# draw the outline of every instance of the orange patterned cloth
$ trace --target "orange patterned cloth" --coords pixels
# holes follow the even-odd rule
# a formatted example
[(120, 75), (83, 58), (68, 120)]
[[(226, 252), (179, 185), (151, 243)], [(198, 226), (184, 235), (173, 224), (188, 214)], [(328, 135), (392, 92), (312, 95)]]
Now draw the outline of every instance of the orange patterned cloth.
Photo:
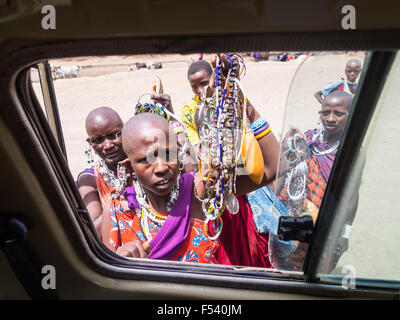
[[(219, 246), (218, 241), (209, 240), (203, 232), (203, 221), (197, 219), (191, 218), (190, 221), (189, 235), (183, 243), (171, 261), (174, 261), (204, 263), (210, 263), (217, 264), (215, 254)], [(124, 210), (118, 206), (110, 206), (109, 214), (110, 234), (111, 242), (116, 248), (124, 245), (129, 242), (136, 240), (143, 242), (147, 240), (146, 239), (143, 233), (138, 214), (139, 213), (132, 210)], [(153, 239), (161, 227), (148, 219), (149, 229)], [(158, 214), (167, 215), (159, 211)]]
[(311, 154), (310, 158), (306, 160), (309, 169), (307, 176), (307, 186), (306, 197), (319, 209), (321, 205), (324, 195), (326, 187), (326, 183), (323, 179), (320, 173), (317, 160), (315, 155)]
[(94, 171), (96, 178), (96, 183), (98, 192), (101, 202), (103, 209), (107, 205), (110, 200), (111, 193), (112, 194), (116, 192), (116, 191), (115, 187), (110, 186), (105, 180), (103, 172), (105, 171), (103, 170), (109, 170), (111, 175), (112, 174), (116, 175), (116, 173), (112, 172), (98, 161), (95, 161), (94, 166)]

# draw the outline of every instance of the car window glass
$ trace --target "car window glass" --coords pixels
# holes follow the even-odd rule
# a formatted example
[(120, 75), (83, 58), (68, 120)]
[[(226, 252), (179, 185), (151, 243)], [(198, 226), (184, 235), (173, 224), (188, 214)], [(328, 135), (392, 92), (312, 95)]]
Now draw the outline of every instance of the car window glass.
[[(301, 181), (290, 184), (291, 174), (294, 182), (301, 169), (306, 177), (304, 190), (309, 190), (311, 184), (308, 178), (309, 162), (312, 152), (311, 147), (304, 138), (304, 133), (311, 129), (321, 128), (321, 105), (317, 97), (325, 98), (330, 91), (351, 91), (347, 82), (346, 63), (353, 58), (361, 62), (361, 71), (365, 56), (365, 52), (254, 52), (241, 54), (245, 61), (246, 69), (241, 81), (247, 97), (269, 124), (274, 134), (282, 145), (278, 179), (271, 185), (246, 195), (246, 199), (252, 211), (252, 228), (264, 245), (263, 250), (269, 250), (265, 255), (270, 260), (271, 267), (281, 270), (302, 271), (302, 264), (307, 248), (306, 244), (293, 241), (279, 241), (277, 234), (277, 222), (282, 215), (300, 216), (306, 212), (312, 215), (315, 223), (320, 203), (316, 205), (303, 194)], [(148, 55), (93, 57), (84, 57), (50, 60), (50, 64), (70, 170), (73, 177), (77, 179), (80, 173), (91, 166), (87, 151), (88, 145), (87, 139), (100, 144), (106, 140), (112, 140), (120, 135), (115, 129), (98, 136), (88, 137), (85, 127), (85, 119), (92, 109), (105, 106), (113, 108), (125, 122), (133, 116), (139, 99), (146, 102), (149, 97), (145, 95), (155, 89), (159, 90), (161, 84), (164, 92), (170, 94), (175, 115), (184, 122), (185, 116), (182, 110), (193, 101), (194, 95), (187, 76), (187, 71), (190, 64), (199, 59), (199, 54)], [(335, 126), (344, 125), (346, 121), (338, 121), (344, 117), (342, 107), (330, 107), (328, 111), (324, 110), (324, 118), (334, 118), (331, 130), (335, 130)], [(42, 102), (40, 83), (32, 76), (34, 90)], [(284, 200), (285, 183), (290, 185), (289, 192)], [(326, 149), (318, 150), (322, 153), (330, 148), (336, 151), (337, 145), (333, 144)], [(323, 186), (315, 197), (323, 198), (324, 190)], [(211, 59), (211, 54), (204, 54), (201, 58), (207, 60)], [(291, 147), (287, 148), (289, 135), (291, 139)], [(324, 178), (329, 179), (328, 169)], [(248, 244), (239, 250), (246, 250)], [(288, 253), (292, 254), (288, 261)], [(301, 162), (306, 165), (301, 168)], [(313, 133), (317, 136), (318, 130)]]
[[(308, 248), (307, 237), (310, 235), (305, 232), (295, 233), (302, 226), (309, 225), (308, 230), (311, 231), (317, 220), (333, 164), (335, 160), (337, 151), (343, 138), (343, 131), (348, 120), (353, 98), (357, 93), (358, 83), (365, 57), (365, 52), (340, 53), (328, 52), (320, 52), (306, 57), (297, 71), (291, 85), (287, 100), (281, 140), (280, 160), (277, 180), (274, 185), (273, 194), (274, 199), (273, 212), (270, 226), (271, 230), (269, 240), (270, 256), (273, 266), (281, 270), (302, 271)], [(280, 219), (291, 219), (291, 217), (299, 218), (296, 225), (285, 230), (284, 225), (278, 229)], [(326, 268), (330, 270), (334, 269), (338, 257), (331, 255), (325, 259)], [(336, 254), (341, 257), (344, 249)]]
[[(340, 259), (336, 268), (329, 274), (345, 276), (350, 279), (360, 278), (390, 280), (400, 280), (400, 272), (398, 267), (400, 262), (399, 246), (400, 236), (397, 229), (400, 219), (397, 213), (397, 208), (399, 204), (398, 187), (400, 169), (398, 160), (399, 152), (400, 134), (398, 130), (398, 122), (399, 108), (397, 96), (400, 85), (400, 58), (398, 52), (387, 78), (365, 137), (351, 177), (345, 187), (346, 199), (342, 199), (335, 215), (339, 219), (346, 217), (347, 213), (352, 211), (350, 199), (358, 198), (354, 190), (359, 184), (358, 207), (353, 224), (347, 223), (343, 226), (335, 226), (340, 230), (331, 230), (331, 234), (336, 233), (342, 234), (340, 240), (348, 249)], [(322, 265), (318, 271), (322, 278), (328, 274)]]
[[(69, 162), (72, 175), (76, 177), (82, 169), (86, 162), (85, 148), (87, 135), (85, 131), (85, 119), (90, 110), (102, 106), (108, 106), (116, 110), (124, 122), (133, 116), (139, 97), (143, 94), (151, 91), (154, 85), (158, 87), (161, 79), (164, 92), (171, 96), (174, 112), (181, 118), (183, 106), (188, 104), (192, 101), (194, 94), (187, 79), (187, 72), (189, 65), (199, 59), (199, 54), (163, 54), (161, 55), (144, 55), (93, 57), (80, 57), (64, 59), (49, 60), (52, 70), (53, 81)], [(242, 78), (243, 85), (253, 104), (259, 109), (261, 114), (269, 121), (274, 131), (279, 136), (282, 125), (284, 113), (285, 103), (290, 83), (296, 71), (301, 59), (287, 63), (280, 63), (279, 57), (284, 52), (243, 53), (246, 63), (246, 74)], [(40, 102), (44, 104), (36, 69), (32, 77), (34, 89)], [(212, 55), (204, 53), (204, 58), (209, 60)], [(148, 97), (144, 96), (141, 100), (147, 102)], [(157, 63), (161, 68), (157, 69)], [(72, 69), (78, 67), (77, 71)]]

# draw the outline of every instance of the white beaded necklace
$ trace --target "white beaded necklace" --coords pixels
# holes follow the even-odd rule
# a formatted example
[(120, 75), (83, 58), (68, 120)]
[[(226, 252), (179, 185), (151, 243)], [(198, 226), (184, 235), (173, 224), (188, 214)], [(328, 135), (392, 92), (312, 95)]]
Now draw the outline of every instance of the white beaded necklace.
[[(146, 194), (141, 185), (137, 179), (133, 179), (133, 182), (136, 194), (136, 199), (140, 207), (138, 214), (140, 223), (143, 232), (148, 241), (152, 240), (152, 238), (149, 227), (149, 220), (158, 225), (158, 226), (162, 226), (164, 223), (166, 218), (162, 218), (155, 212), (151, 209), (149, 204), (147, 198)], [(180, 175), (179, 173), (176, 183), (171, 192), (169, 198), (167, 202), (167, 209), (169, 213), (178, 198), (179, 194), (179, 183)]]
[(111, 193), (110, 196), (111, 199), (115, 199), (122, 193), (125, 188), (127, 184), (127, 177), (125, 167), (118, 165), (117, 170), (117, 177), (111, 169), (109, 169), (104, 159), (100, 158), (96, 153), (95, 157), (95, 161), (97, 162), (99, 169), (98, 173), (95, 169), (96, 178), (99, 179), (99, 173), (103, 176), (104, 181), (111, 187), (115, 187), (115, 192)]
[[(324, 151), (321, 151), (316, 147), (317, 146), (313, 143), (312, 152), (317, 156), (321, 156), (329, 154), (333, 152), (338, 148), (340, 144), (340, 140), (338, 140), (335, 144), (328, 149)], [(319, 137), (320, 141), (324, 141), (325, 131), (324, 127), (322, 125), (321, 128), (313, 135), (312, 140), (314, 143)]]

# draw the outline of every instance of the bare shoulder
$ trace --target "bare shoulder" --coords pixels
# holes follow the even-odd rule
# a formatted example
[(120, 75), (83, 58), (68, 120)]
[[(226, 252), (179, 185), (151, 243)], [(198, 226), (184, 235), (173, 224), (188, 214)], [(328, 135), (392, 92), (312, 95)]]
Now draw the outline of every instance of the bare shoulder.
[(94, 174), (87, 172), (80, 174), (77, 181), (78, 188), (83, 187), (92, 187), (97, 189), (96, 180), (96, 178)]

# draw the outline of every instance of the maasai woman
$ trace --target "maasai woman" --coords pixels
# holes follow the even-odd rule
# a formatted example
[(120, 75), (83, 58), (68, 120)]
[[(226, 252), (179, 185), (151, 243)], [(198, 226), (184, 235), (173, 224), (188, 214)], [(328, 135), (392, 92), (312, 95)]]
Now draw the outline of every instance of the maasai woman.
[(103, 209), (108, 201), (112, 200), (117, 201), (118, 191), (122, 191), (122, 181), (118, 180), (117, 169), (118, 163), (126, 158), (125, 154), (122, 147), (121, 132), (123, 126), (123, 122), (119, 116), (113, 109), (106, 107), (101, 107), (93, 110), (89, 113), (86, 119), (86, 129), (88, 136), (87, 142), (88, 144), (87, 154), (90, 167), (81, 172), (77, 178), (77, 183), (79, 191), (97, 231), (101, 234), (101, 220)]
[[(205, 218), (200, 200), (204, 191), (204, 184), (198, 173), (191, 172), (180, 174), (180, 164), (176, 157), (170, 157), (177, 153), (176, 146), (176, 136), (171, 131), (168, 122), (160, 116), (148, 113), (135, 116), (126, 123), (122, 131), (122, 139), (125, 152), (129, 158), (134, 177), (134, 186), (126, 189), (125, 197), (121, 198), (122, 210), (111, 206), (104, 213), (104, 219), (103, 238), (105, 245), (122, 256), (206, 263), (229, 263), (229, 257), (224, 250), (218, 249), (219, 242), (208, 238), (204, 233), (203, 224)], [(278, 149), (278, 143), (272, 134), (265, 134), (258, 140), (264, 159), (264, 174), (260, 185), (255, 184), (248, 176), (240, 176), (237, 180), (237, 194), (242, 195), (263, 186), (275, 178)], [(243, 204), (240, 209), (245, 214), (236, 214), (246, 219), (251, 214), (248, 204)], [(253, 121), (260, 116), (255, 109), (249, 109), (248, 118)], [(228, 238), (238, 238), (240, 234), (227, 234), (233, 228), (223, 228), (222, 238), (226, 233)], [(236, 248), (236, 252), (258, 249), (256, 248)]]
[[(352, 102), (352, 96), (344, 91), (334, 91), (328, 95), (323, 101), (320, 113), (321, 124), (320, 128), (306, 131), (302, 138), (297, 140), (307, 142), (304, 150), (309, 149), (308, 157), (304, 162), (306, 166), (304, 177), (297, 177), (299, 182), (296, 183), (296, 173), (288, 180), (286, 185), (281, 192), (279, 197), (282, 202), (286, 204), (290, 214), (295, 215), (299, 215), (306, 213), (311, 215), (315, 223), (324, 195), (330, 174), (349, 114), (350, 109)], [(301, 271), (308, 245), (304, 243), (299, 243), (297, 247), (290, 255), (287, 262), (291, 270)], [(326, 262), (326, 270), (331, 270), (334, 266), (334, 262)], [(354, 218), (355, 210), (349, 216), (350, 225)], [(303, 184), (304, 190), (296, 193), (292, 191), (296, 189), (299, 190)], [(299, 186), (292, 186), (297, 183)]]

